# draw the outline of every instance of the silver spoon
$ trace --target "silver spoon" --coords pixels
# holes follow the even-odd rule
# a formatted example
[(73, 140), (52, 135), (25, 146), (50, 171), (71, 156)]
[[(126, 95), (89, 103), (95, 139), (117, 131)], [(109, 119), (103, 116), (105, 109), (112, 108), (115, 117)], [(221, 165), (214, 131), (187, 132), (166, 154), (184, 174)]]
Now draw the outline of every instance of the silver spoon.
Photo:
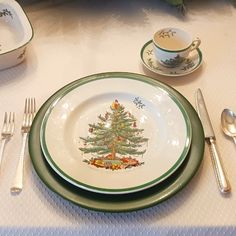
[(234, 143), (236, 144), (236, 116), (234, 112), (228, 109), (224, 109), (222, 112), (221, 117), (221, 125), (222, 129), (226, 135), (227, 135), (233, 138)]

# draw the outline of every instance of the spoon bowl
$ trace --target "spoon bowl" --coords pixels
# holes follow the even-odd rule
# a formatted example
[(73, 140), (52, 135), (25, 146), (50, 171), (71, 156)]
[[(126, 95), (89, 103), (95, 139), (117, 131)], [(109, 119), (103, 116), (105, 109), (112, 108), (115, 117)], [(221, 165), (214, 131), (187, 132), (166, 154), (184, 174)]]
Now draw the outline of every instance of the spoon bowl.
[(223, 131), (227, 136), (232, 137), (236, 145), (236, 115), (232, 110), (228, 109), (224, 109), (222, 112), (221, 117), (221, 126)]

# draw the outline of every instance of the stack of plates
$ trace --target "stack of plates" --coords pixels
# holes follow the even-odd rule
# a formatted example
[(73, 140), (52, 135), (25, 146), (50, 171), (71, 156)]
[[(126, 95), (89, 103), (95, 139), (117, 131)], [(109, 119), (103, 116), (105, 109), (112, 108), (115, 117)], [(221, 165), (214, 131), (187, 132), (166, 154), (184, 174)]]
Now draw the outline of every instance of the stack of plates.
[(195, 111), (188, 101), (174, 89), (164, 84), (146, 76), (130, 73), (115, 72), (92, 75), (75, 81), (59, 90), (44, 103), (34, 119), (29, 138), (29, 151), (35, 170), (44, 183), (52, 190), (69, 201), (90, 209), (103, 211), (120, 212), (142, 209), (159, 203), (171, 197), (185, 186), (191, 179), (196, 172), (202, 160), (204, 148), (204, 137), (201, 123)]

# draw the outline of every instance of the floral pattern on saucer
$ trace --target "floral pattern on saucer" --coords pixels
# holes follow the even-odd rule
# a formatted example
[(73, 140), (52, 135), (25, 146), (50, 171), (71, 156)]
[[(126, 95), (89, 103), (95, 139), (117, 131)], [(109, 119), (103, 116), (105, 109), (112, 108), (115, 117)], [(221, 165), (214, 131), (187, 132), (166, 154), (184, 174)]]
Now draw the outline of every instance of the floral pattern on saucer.
[(197, 69), (198, 69), (202, 62), (202, 54), (200, 50), (200, 49), (193, 50), (190, 54), (190, 56), (180, 65), (174, 68), (169, 68), (162, 65), (155, 59), (155, 56), (153, 50), (153, 45), (152, 40), (150, 40), (142, 47), (141, 52), (141, 56), (140, 54), (143, 63), (145, 67), (155, 73), (166, 76), (183, 76), (191, 73)]

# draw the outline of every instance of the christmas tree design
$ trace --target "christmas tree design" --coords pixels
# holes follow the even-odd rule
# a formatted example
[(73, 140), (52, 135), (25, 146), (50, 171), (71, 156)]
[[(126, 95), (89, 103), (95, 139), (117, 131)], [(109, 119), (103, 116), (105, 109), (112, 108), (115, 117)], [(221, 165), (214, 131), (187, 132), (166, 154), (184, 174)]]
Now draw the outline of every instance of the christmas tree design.
[(85, 159), (84, 162), (97, 167), (102, 168), (114, 170), (125, 169), (142, 165), (145, 163), (139, 161), (134, 157), (142, 155), (146, 152), (146, 149), (140, 150), (145, 142), (146, 144), (149, 139), (141, 137), (141, 133), (145, 130), (137, 128), (137, 121), (133, 115), (129, 112), (125, 110), (124, 106), (119, 103), (118, 100), (115, 100), (110, 107), (110, 112), (107, 111), (104, 116), (100, 115), (98, 116), (99, 122), (95, 124), (89, 124), (89, 131), (90, 135), (86, 137), (80, 137), (83, 142), (84, 146), (79, 149), (85, 154), (95, 154), (95, 156), (89, 159)]

